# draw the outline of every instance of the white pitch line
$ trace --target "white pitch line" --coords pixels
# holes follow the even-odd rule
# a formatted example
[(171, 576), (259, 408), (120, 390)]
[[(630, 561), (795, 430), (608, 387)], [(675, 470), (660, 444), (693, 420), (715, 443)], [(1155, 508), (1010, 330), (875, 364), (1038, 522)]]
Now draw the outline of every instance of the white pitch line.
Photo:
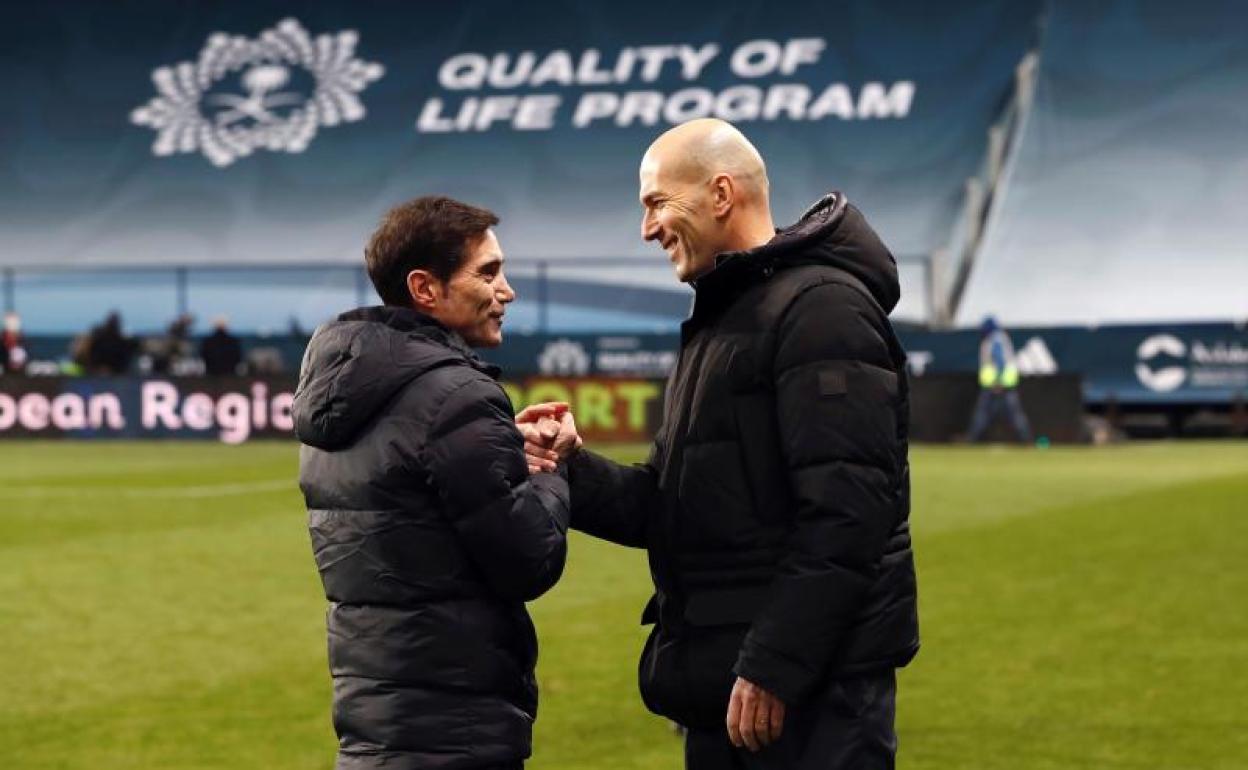
[(93, 497), (156, 498), (172, 498), (177, 499), (214, 497), (276, 491), (294, 491), (299, 489), (294, 477), (277, 480), (207, 485), (170, 487), (115, 487), (111, 486), (81, 487), (66, 486), (52, 487), (30, 487), (0, 488), (0, 498), (70, 498)]

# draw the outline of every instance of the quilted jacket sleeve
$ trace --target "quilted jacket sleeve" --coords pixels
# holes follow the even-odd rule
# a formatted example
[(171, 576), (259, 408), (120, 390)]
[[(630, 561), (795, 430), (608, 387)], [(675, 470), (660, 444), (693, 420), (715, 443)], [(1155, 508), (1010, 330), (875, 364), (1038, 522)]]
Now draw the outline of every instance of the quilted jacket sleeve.
[(562, 572), (566, 556), (566, 534), (569, 518), (569, 492), (566, 478), (560, 474), (528, 475), (521, 434), (516, 429), (510, 404), (498, 384), (480, 378), (455, 389), (439, 409), (430, 430), (426, 461), (432, 480), (444, 500), (459, 538), (493, 590), (503, 598), (526, 601), (536, 598), (555, 584)]
[(789, 305), (779, 326), (773, 375), (783, 458), (795, 506), (794, 525), (768, 601), (746, 637), (735, 668), (737, 674), (777, 694), (786, 704), (801, 700), (820, 681), (846, 629), (850, 627), (876, 575), (889, 534), (898, 523), (897, 487), (902, 459), (898, 457), (897, 430), (900, 376), (889, 352), (887, 319), (876, 305), (850, 286), (827, 282), (804, 291)]
[(568, 465), (572, 500), (572, 527), (588, 534), (622, 545), (641, 548), (646, 546), (645, 526), (648, 511), (658, 505), (657, 474), (650, 463), (627, 466), (616, 463), (583, 448), (571, 458)]

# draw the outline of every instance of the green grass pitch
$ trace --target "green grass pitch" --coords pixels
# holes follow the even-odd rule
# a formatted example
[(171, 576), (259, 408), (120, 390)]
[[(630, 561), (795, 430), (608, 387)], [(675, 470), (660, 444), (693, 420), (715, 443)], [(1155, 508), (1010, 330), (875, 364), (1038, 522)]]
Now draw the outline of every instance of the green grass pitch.
[[(920, 582), (923, 651), (899, 679), (900, 767), (913, 769), (1248, 768), (1248, 443), (1204, 443), (1061, 449), (915, 448), (913, 521)], [(239, 447), (182, 443), (0, 443), (0, 769), (329, 769), (334, 760), (321, 595), (308, 544), (292, 443), (262, 443)], [(680, 768), (680, 745), (665, 722), (645, 712), (635, 691), (636, 658), (645, 632), (636, 622), (650, 584), (643, 554), (575, 536), (564, 581), (532, 607), (540, 637), (542, 698), (532, 769)], [(635, 460), (642, 448), (618, 447), (615, 456)]]

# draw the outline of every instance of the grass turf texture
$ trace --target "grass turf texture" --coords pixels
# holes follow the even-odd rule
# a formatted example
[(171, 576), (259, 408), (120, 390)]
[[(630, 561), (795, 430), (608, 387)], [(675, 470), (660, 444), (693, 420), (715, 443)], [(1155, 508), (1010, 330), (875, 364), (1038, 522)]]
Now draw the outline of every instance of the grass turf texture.
[[(899, 723), (902, 768), (1248, 768), (1248, 444), (1210, 443), (1035, 451), (968, 448), (914, 449), (914, 527), (919, 566), (924, 650), (900, 678)], [(332, 768), (322, 597), (307, 542), (293, 445), (0, 443), (0, 768)], [(532, 607), (541, 640), (542, 707), (536, 729), (534, 769), (678, 768), (681, 748), (665, 722), (644, 712), (634, 688), (635, 667), (644, 632), (636, 623), (649, 583), (643, 555), (575, 535), (565, 579)], [(618, 447), (615, 456), (635, 460), (642, 448)]]

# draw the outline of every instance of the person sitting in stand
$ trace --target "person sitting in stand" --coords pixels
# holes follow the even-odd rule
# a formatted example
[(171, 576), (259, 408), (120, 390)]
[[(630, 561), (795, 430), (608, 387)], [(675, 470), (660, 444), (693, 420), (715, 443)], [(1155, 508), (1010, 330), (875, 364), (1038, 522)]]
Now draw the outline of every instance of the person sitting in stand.
[(128, 373), (137, 346), (133, 338), (127, 337), (123, 334), (121, 316), (115, 311), (110, 313), (102, 324), (91, 331), (87, 347), (87, 369), (92, 375), (107, 376), (114, 376)]
[(24, 373), (28, 357), (25, 339), (21, 329), (21, 318), (16, 312), (10, 311), (5, 314), (3, 332), (0, 338), (0, 370), (5, 374), (20, 374)]
[(227, 318), (219, 317), (214, 322), (214, 331), (202, 340), (200, 347), (200, 356), (204, 361), (206, 375), (215, 377), (235, 376), (239, 374), (239, 368), (242, 361), (242, 348), (240, 340), (229, 332)]

